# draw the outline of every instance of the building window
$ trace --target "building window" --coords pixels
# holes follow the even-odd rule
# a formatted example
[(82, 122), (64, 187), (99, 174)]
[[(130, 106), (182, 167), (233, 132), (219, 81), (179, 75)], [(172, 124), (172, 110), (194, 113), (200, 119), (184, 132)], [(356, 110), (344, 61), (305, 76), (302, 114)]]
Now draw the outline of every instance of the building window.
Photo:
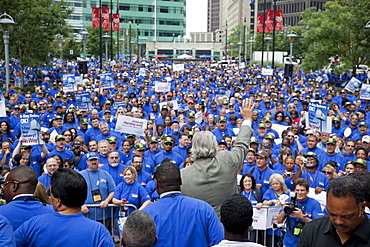
[(160, 13), (168, 13), (169, 11), (168, 12), (168, 7), (161, 7), (160, 9)]

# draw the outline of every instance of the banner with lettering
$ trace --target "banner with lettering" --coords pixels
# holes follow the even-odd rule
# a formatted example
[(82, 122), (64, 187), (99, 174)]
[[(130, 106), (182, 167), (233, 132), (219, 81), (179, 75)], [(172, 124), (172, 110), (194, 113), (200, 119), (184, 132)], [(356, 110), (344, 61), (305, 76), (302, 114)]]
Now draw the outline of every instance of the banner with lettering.
[(110, 21), (109, 8), (107, 7), (103, 7), (101, 8), (102, 14), (102, 27), (105, 31), (109, 31), (110, 29)]
[(114, 75), (111, 73), (102, 73), (104, 74), (100, 74), (101, 87), (99, 88), (103, 89), (107, 89), (112, 88), (114, 87), (113, 82), (114, 84)]
[(276, 10), (276, 17), (275, 15), (276, 21), (275, 30), (280, 31), (284, 30), (283, 29), (283, 11), (281, 10)]
[(119, 115), (116, 126), (115, 130), (120, 133), (133, 134), (137, 136), (144, 136), (144, 131), (147, 127), (147, 120), (145, 119), (141, 119)]
[(113, 31), (120, 31), (120, 15), (119, 13), (115, 13), (114, 15), (113, 13)]
[(155, 92), (169, 92), (171, 87), (171, 84), (166, 82), (163, 83), (163, 82), (156, 81), (155, 84)]
[(360, 99), (369, 100), (370, 100), (370, 84), (362, 84), (361, 90), (360, 93)]
[(40, 123), (40, 114), (38, 113), (21, 113), (20, 116), (20, 126), (23, 138), (24, 138), (23, 143), (25, 145), (36, 145), (40, 144), (40, 132), (41, 128)]
[(80, 111), (90, 111), (92, 108), (91, 98), (90, 93), (86, 92), (82, 93), (76, 93), (75, 95), (75, 99), (78, 107)]
[(329, 106), (327, 105), (322, 104), (313, 102), (309, 102), (309, 107), (308, 116), (307, 127), (311, 128), (313, 130), (321, 132), (330, 133), (332, 132), (332, 118), (327, 116), (327, 114), (329, 110)]
[(361, 81), (354, 77), (352, 77), (350, 81), (349, 81), (345, 87), (345, 89), (353, 93), (356, 89), (360, 87), (361, 83)]
[(100, 26), (100, 15), (99, 8), (97, 7), (92, 7), (92, 28), (99, 28)]
[(66, 92), (73, 92), (77, 91), (76, 83), (76, 79), (74, 74), (65, 74), (67, 75), (63, 75), (62, 82), (63, 80), (63, 91)]

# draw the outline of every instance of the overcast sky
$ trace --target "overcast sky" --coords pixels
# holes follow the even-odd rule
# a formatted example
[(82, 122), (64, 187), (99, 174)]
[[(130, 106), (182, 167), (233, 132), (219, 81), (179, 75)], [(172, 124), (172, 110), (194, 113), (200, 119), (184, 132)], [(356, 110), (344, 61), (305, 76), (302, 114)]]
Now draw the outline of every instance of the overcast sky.
[(188, 36), (190, 32), (206, 32), (207, 30), (207, 0), (186, 0), (186, 33)]

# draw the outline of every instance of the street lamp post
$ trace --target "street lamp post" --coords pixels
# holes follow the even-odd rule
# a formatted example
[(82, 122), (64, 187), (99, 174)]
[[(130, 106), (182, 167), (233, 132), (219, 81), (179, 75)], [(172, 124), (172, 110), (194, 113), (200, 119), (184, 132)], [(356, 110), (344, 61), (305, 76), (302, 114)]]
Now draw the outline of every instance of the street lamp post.
[(122, 61), (123, 59), (125, 47), (125, 43), (124, 45), (125, 39), (123, 35), (119, 40), (122, 42)]
[(289, 57), (291, 65), (293, 62), (292, 58), (293, 50), (294, 38), (298, 37), (298, 35), (293, 31), (291, 31), (287, 36), (290, 41), (290, 52)]
[(228, 28), (227, 22), (226, 20), (226, 26), (225, 35), (226, 33), (225, 38), (225, 52), (226, 60), (228, 60), (227, 53), (228, 39), (227, 35), (228, 37), (228, 33), (227, 26)]
[(252, 64), (253, 58), (253, 43), (256, 42), (252, 39), (248, 40), (248, 43), (250, 43), (250, 66)]
[(130, 19), (128, 23), (129, 25), (129, 62), (131, 62), (132, 47), (131, 42), (131, 28), (132, 20)]
[(111, 36), (107, 34), (105, 34), (101, 37), (104, 39), (105, 39), (105, 49), (106, 55), (105, 66), (107, 66), (108, 56), (108, 43), (109, 39)]
[(266, 66), (268, 66), (269, 62), (269, 49), (270, 41), (272, 40), (272, 36), (271, 38), (269, 35), (265, 37), (264, 40), (266, 41), (267, 49), (267, 62)]
[(141, 54), (140, 55), (139, 40), (139, 27), (140, 27), (138, 23), (137, 26), (136, 36), (137, 48), (137, 54), (138, 52), (137, 57), (138, 62), (139, 60), (139, 58)]
[(6, 73), (6, 90), (10, 89), (9, 88), (10, 77), (9, 70), (9, 38), (10, 40), (9, 33), (10, 25), (12, 25), (16, 24), (11, 16), (5, 13), (0, 16), (0, 26), (2, 27), (3, 33), (5, 57)]
[(87, 35), (89, 35), (89, 32), (85, 29), (83, 29), (80, 33), (81, 37), (82, 35), (83, 45), (83, 54), (85, 55), (83, 55), (85, 62), (86, 60), (86, 45)]

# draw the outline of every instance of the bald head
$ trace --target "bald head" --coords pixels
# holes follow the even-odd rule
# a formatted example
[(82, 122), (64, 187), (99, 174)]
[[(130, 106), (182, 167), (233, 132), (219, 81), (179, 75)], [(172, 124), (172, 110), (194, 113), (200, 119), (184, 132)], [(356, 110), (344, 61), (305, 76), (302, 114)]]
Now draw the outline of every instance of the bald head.
[(14, 196), (21, 194), (33, 194), (36, 188), (38, 181), (36, 173), (33, 169), (27, 166), (19, 166), (10, 171), (7, 177), (6, 178), (6, 182), (8, 182), (4, 189), (4, 193), (6, 198), (6, 201), (9, 202), (14, 198)]

